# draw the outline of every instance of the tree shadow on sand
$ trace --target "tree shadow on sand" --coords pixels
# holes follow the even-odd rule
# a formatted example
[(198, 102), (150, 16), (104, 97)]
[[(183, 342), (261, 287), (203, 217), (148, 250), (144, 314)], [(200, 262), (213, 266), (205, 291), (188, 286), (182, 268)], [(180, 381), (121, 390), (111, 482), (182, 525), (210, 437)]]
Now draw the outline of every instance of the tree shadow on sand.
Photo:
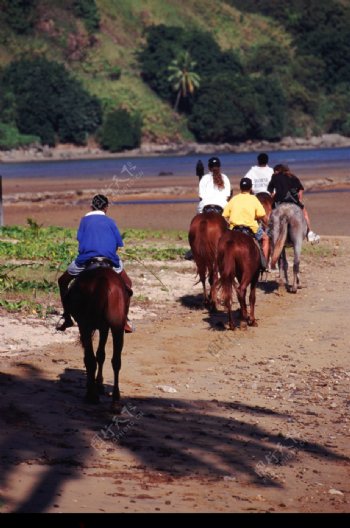
[[(103, 396), (99, 405), (93, 406), (83, 403), (85, 391), (85, 372), (78, 369), (66, 369), (57, 380), (45, 379), (44, 373), (32, 365), (22, 363), (16, 376), (0, 373), (0, 385), (2, 389), (2, 399), (0, 405), (0, 423), (1, 431), (0, 448), (1, 458), (0, 483), (3, 490), (2, 502), (10, 512), (45, 512), (54, 504), (65, 481), (79, 478), (96, 456), (113, 464), (113, 459), (108, 460), (110, 453), (119, 448), (127, 449), (144, 469), (163, 473), (171, 478), (205, 475), (212, 479), (225, 477), (234, 479), (243, 475), (258, 486), (283, 487), (278, 479), (268, 473), (273, 466), (282, 465), (298, 456), (300, 451), (321, 459), (346, 460), (346, 458), (319, 444), (274, 434), (269, 430), (249, 422), (254, 417), (267, 415), (285, 421), (288, 416), (264, 407), (250, 406), (240, 402), (222, 402), (214, 400), (185, 400), (161, 397), (129, 398), (124, 400), (122, 414), (116, 415), (110, 411), (111, 397)], [(11, 500), (11, 492), (6, 491), (19, 464), (42, 467), (32, 476), (33, 483), (25, 498)], [(118, 469), (114, 467), (114, 476), (118, 478)]]
[[(19, 376), (0, 373), (0, 385), (3, 391), (0, 407), (0, 451), (1, 455), (0, 485), (4, 489), (11, 477), (11, 473), (19, 464), (36, 465), (44, 467), (23, 504), (13, 504), (12, 512), (41, 512), (50, 506), (63, 482), (68, 479), (77, 478), (91, 450), (91, 446), (83, 436), (83, 429), (87, 424), (83, 421), (78, 421), (70, 415), (70, 409), (78, 403), (67, 396), (60, 382), (45, 379), (41, 370), (28, 363), (18, 363)], [(82, 370), (76, 382), (85, 386), (85, 377)], [(7, 497), (2, 497), (2, 503), (7, 504)]]
[[(160, 398), (131, 398), (126, 401), (125, 406), (126, 412), (121, 419), (114, 420), (114, 425), (110, 424), (109, 435), (100, 435), (100, 449), (108, 448), (112, 445), (119, 446), (131, 450), (140, 461), (143, 469), (149, 468), (166, 474), (174, 478), (187, 476), (200, 475), (213, 479), (218, 478), (238, 478), (243, 476), (256, 485), (282, 488), (283, 486), (276, 477), (275, 467), (285, 465), (296, 459), (302, 451), (320, 459), (349, 460), (344, 456), (340, 455), (321, 445), (288, 435), (275, 434), (265, 428), (249, 423), (249, 416), (272, 416), (276, 419), (287, 420), (289, 416), (264, 407), (246, 405), (239, 402), (222, 402), (215, 400), (187, 400)], [(242, 420), (242, 413), (246, 414), (248, 421)]]

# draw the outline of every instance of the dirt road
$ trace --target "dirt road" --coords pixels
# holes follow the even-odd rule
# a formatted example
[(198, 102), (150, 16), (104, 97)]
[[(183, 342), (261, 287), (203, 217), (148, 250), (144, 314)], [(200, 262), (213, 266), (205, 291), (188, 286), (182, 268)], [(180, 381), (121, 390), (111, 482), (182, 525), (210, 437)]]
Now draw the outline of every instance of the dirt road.
[[(1, 466), (0, 512), (350, 512), (349, 340), (349, 277), (350, 237), (323, 237), (321, 246), (304, 251), (301, 268), (304, 287), (294, 296), (278, 288), (274, 275), (259, 287), (256, 311), (259, 327), (232, 332), (225, 330), (226, 316), (223, 312), (213, 317), (201, 308), (201, 287), (195, 284), (194, 263), (184, 261), (146, 264), (146, 268), (134, 264), (127, 268), (134, 280), (135, 292), (131, 312), (138, 331), (126, 337), (120, 383), (125, 406), (118, 417), (109, 411), (110, 397), (106, 395), (98, 406), (89, 406), (83, 402), (85, 379), (82, 355), (75, 327), (59, 337), (53, 329), (54, 321), (25, 320), (2, 314), (0, 325), (1, 386), (2, 396), (0, 404)], [(104, 380), (110, 391), (113, 378), (110, 363), (110, 342)], [(15, 320), (17, 328), (11, 332)]]

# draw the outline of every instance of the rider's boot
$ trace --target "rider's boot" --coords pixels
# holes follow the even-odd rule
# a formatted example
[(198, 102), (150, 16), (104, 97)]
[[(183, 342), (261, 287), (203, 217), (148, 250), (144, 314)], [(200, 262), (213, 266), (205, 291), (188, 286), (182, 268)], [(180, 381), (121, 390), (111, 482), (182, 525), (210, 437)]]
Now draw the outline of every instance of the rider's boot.
[(56, 327), (56, 330), (60, 331), (64, 331), (68, 328), (74, 326), (74, 323), (69, 313), (64, 312), (59, 322)]

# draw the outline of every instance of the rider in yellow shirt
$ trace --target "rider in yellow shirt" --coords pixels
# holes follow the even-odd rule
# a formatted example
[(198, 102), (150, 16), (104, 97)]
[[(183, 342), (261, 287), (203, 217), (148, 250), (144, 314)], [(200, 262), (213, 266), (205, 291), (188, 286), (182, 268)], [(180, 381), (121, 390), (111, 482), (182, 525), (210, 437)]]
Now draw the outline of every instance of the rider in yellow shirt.
[(252, 180), (246, 177), (241, 179), (240, 184), (240, 188), (241, 192), (230, 200), (225, 207), (223, 213), (224, 218), (228, 221), (230, 229), (234, 229), (236, 227), (245, 227), (250, 228), (257, 240), (262, 242), (262, 250), (267, 263), (268, 259), (269, 245), (268, 237), (259, 224), (257, 220), (262, 220), (266, 225), (267, 219), (265, 209), (261, 203), (255, 195), (251, 194), (252, 186)]

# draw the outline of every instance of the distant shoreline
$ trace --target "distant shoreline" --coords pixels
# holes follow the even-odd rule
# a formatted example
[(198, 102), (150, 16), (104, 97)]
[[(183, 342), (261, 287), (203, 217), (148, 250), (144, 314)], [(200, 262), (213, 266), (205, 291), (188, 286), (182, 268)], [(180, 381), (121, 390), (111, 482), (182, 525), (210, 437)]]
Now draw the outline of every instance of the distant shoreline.
[(6, 151), (0, 151), (0, 161), (7, 163), (16, 163), (36, 161), (53, 161), (120, 158), (133, 157), (172, 156), (201, 155), (210, 152), (214, 153), (269, 152), (280, 150), (297, 150), (337, 148), (343, 148), (350, 147), (350, 138), (336, 134), (325, 134), (321, 136), (313, 136), (309, 138), (298, 138), (286, 137), (277, 142), (259, 141), (248, 141), (244, 143), (234, 144), (225, 143), (220, 144), (207, 143), (203, 144), (191, 142), (183, 143), (169, 142), (165, 144), (143, 143), (139, 148), (112, 153), (93, 146), (80, 147), (63, 144), (56, 147), (38, 146), (25, 149), (17, 149)]

